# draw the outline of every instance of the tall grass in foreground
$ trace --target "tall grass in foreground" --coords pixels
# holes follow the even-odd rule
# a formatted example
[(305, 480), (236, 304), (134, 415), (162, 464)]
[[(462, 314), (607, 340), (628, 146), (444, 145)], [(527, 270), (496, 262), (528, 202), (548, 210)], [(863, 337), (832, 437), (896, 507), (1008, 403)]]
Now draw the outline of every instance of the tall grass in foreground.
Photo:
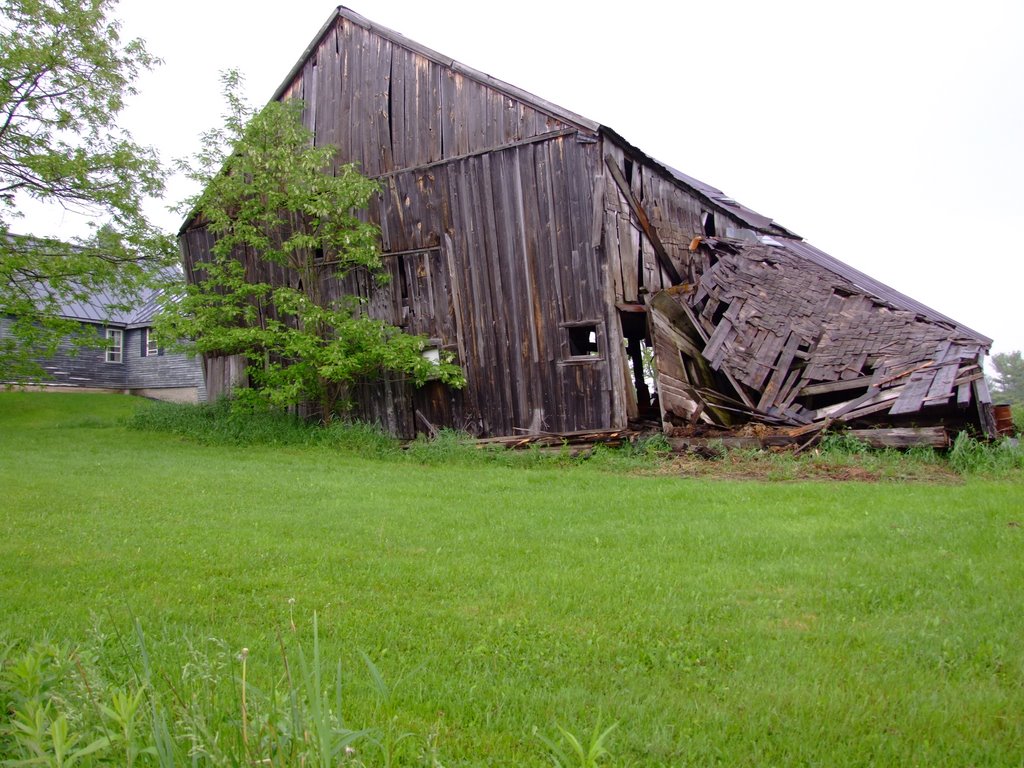
[[(313, 616), (310, 654), (293, 632), (278, 636), (281, 657), (276, 672), (251, 667), (248, 647), (234, 652), (221, 641), (209, 640), (201, 648), (186, 640), (187, 660), (178, 671), (153, 667), (141, 625), (135, 620), (132, 635), (105, 636), (97, 627), (87, 643), (76, 646), (64, 642), (38, 641), (26, 647), (0, 641), (0, 766), (45, 766), (55, 768), (155, 765), (165, 768), (187, 765), (223, 768), (263, 766), (326, 768), (411, 765), (440, 768), (443, 745), (439, 743), (440, 721), (418, 734), (399, 727), (391, 687), (369, 655), (360, 653), (375, 701), (371, 721), (355, 729), (345, 720), (344, 676), (340, 660), (331, 666), (322, 654), (317, 619)], [(601, 731), (596, 727), (586, 747), (569, 730), (557, 725), (561, 740), (548, 738), (535, 729), (535, 735), (550, 750), (553, 763), (560, 768), (594, 768), (611, 756), (606, 744), (615, 724)]]
[(253, 765), (331, 768), (339, 766), (439, 765), (436, 729), (423, 734), (397, 731), (388, 684), (369, 656), (363, 656), (376, 698), (375, 721), (356, 729), (346, 723), (341, 662), (332, 667), (321, 652), (317, 621), (314, 615), (310, 652), (292, 633), (280, 638), (279, 669), (271, 671), (251, 667), (248, 648), (233, 651), (214, 639), (200, 647), (187, 643), (187, 660), (178, 671), (153, 668), (141, 626), (136, 621), (133, 636), (108, 637), (97, 631), (84, 645), (39, 641), (27, 647), (0, 644), (0, 700), (5, 716), (0, 721), (0, 765), (35, 765), (61, 767), (158, 765), (166, 768), (190, 764), (215, 767)]

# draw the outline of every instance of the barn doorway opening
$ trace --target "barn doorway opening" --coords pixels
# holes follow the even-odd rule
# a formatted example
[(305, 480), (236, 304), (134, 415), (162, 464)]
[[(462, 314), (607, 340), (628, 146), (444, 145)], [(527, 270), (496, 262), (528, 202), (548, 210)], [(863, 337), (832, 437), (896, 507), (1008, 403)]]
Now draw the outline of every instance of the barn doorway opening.
[(620, 318), (627, 361), (636, 408), (636, 418), (644, 420), (659, 418), (659, 413), (654, 349), (649, 328), (646, 309), (639, 305), (637, 308), (620, 309)]

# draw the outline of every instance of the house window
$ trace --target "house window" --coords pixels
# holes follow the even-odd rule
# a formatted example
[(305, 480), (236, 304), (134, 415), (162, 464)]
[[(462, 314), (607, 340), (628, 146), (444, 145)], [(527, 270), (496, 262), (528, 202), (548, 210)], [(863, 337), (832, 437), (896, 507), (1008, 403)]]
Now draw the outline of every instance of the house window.
[(159, 352), (159, 348), (152, 328), (147, 328), (144, 330), (145, 336), (145, 344), (143, 356), (156, 356)]
[(123, 332), (118, 329), (108, 329), (106, 331), (106, 337), (108, 342), (105, 360), (109, 363), (122, 363), (123, 341)]

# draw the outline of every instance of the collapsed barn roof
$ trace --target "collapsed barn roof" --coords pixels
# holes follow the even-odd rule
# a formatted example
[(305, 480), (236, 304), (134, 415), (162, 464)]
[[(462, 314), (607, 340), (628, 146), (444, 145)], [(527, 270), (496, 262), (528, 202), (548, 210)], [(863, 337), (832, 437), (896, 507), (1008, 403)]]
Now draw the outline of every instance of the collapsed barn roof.
[(867, 422), (918, 423), (943, 417), (952, 406), (966, 407), (974, 401), (989, 401), (979, 360), (990, 341), (975, 332), (888, 289), (872, 290), (873, 283), (833, 268), (834, 259), (800, 240), (764, 236), (757, 242), (698, 237), (692, 245), (684, 283), (655, 295), (651, 303), (660, 360), (672, 361), (667, 367), (659, 364), (662, 407), (671, 420), (731, 425), (737, 413), (770, 424), (803, 425)]

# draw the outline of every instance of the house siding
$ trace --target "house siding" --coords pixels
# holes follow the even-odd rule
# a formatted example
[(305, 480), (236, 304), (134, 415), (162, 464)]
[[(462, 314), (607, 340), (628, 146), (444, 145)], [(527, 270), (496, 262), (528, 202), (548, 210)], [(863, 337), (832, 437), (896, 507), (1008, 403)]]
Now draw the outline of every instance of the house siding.
[(186, 388), (196, 387), (198, 400), (205, 401), (205, 386), (201, 362), (198, 357), (179, 352), (164, 352), (151, 356), (144, 355), (147, 328), (137, 328), (125, 330), (123, 358), (124, 362), (126, 387), (133, 390), (137, 389)]
[[(195, 389), (195, 400), (205, 401), (205, 386), (201, 363), (198, 358), (179, 353), (170, 353), (154, 357), (145, 357), (141, 355), (145, 329), (133, 329), (123, 329), (122, 359), (120, 363), (106, 362), (106, 347), (78, 347), (66, 341), (60, 344), (55, 354), (37, 360), (47, 376), (38, 383), (53, 385), (85, 388), (108, 389), (120, 391), (174, 389)], [(81, 327), (84, 333), (95, 334), (100, 340), (105, 338), (106, 326), (82, 323)], [(10, 322), (7, 318), (0, 318), (0, 338), (9, 338)]]
[[(123, 363), (106, 363), (105, 358), (105, 347), (77, 347), (67, 342), (62, 342), (53, 356), (37, 359), (47, 376), (47, 380), (53, 383), (72, 386), (119, 389), (126, 389), (126, 372), (127, 366)], [(82, 324), (83, 333), (92, 333), (101, 339), (105, 337), (105, 327), (96, 325)], [(0, 337), (8, 337), (10, 321), (5, 318), (0, 318)]]

